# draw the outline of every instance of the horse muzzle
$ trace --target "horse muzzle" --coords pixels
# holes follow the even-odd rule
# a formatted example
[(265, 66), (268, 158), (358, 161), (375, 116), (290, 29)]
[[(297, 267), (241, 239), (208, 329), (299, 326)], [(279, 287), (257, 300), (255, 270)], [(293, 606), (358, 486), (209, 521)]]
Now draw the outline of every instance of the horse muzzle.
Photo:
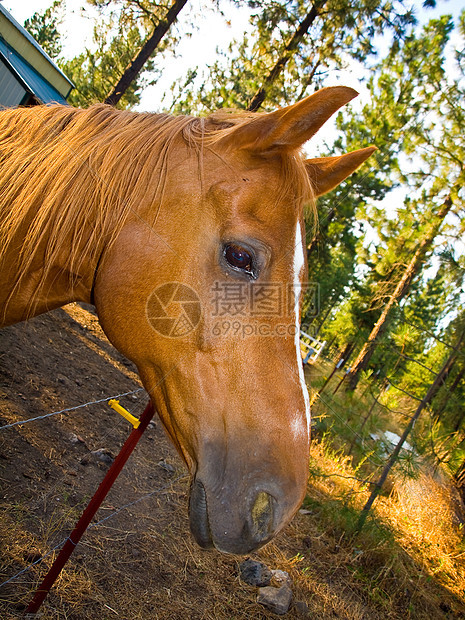
[[(236, 501), (232, 506), (226, 499), (214, 498), (210, 501), (204, 485), (200, 480), (195, 479), (191, 487), (189, 507), (190, 528), (197, 543), (203, 548), (215, 548), (223, 553), (246, 554), (258, 548), (268, 542), (276, 532), (275, 518), (276, 514), (276, 502), (273, 496), (266, 491), (255, 489), (250, 492), (250, 501), (244, 500), (242, 510)], [(215, 514), (218, 506), (220, 506), (221, 514)]]

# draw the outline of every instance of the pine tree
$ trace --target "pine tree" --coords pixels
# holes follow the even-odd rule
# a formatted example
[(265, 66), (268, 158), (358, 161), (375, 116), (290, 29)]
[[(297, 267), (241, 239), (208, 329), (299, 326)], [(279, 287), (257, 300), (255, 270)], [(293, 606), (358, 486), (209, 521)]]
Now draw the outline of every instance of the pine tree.
[(204, 72), (199, 72), (198, 68), (192, 69), (186, 78), (173, 85), (174, 111), (185, 113), (205, 113), (221, 107), (257, 110), (260, 106), (270, 110), (282, 105), (292, 103), (322, 86), (329, 70), (334, 71), (349, 64), (351, 60), (365, 61), (367, 57), (375, 53), (374, 38), (389, 29), (399, 38), (408, 25), (415, 22), (413, 11), (404, 0), (387, 1), (371, 0), (316, 0), (310, 5), (298, 0), (268, 0), (252, 1), (248, 4), (257, 10), (250, 16), (254, 33), (232, 43), (227, 51)]
[[(463, 209), (463, 198), (461, 191), (464, 179), (464, 149), (459, 137), (463, 131), (463, 104), (465, 99), (460, 80), (452, 80), (446, 75), (444, 50), (453, 27), (452, 19), (446, 16), (428, 23), (419, 37), (412, 32), (403, 43), (395, 41), (387, 58), (381, 63), (377, 80), (371, 80), (373, 103), (365, 108), (362, 121), (350, 121), (352, 127), (363, 127), (362, 132), (371, 131), (376, 137), (377, 131), (386, 141), (386, 150), (399, 149), (422, 162), (420, 168), (408, 170), (408, 161), (397, 159), (398, 181), (408, 181), (412, 197), (406, 197), (405, 208), (415, 206), (417, 211), (423, 214), (415, 225), (420, 235), (415, 245), (403, 248), (402, 218), (391, 219), (397, 230), (391, 230), (391, 238), (386, 247), (392, 246), (391, 269), (380, 283), (384, 288), (378, 286), (374, 300), (383, 299), (383, 306), (376, 322), (352, 367), (349, 379), (351, 389), (355, 388), (362, 370), (366, 369), (380, 336), (388, 329), (393, 309), (397, 307), (409, 292), (414, 279), (422, 270), (438, 236), (449, 212), (460, 213)], [(405, 250), (409, 250), (408, 261), (400, 258)]]
[(63, 0), (55, 0), (51, 6), (41, 13), (39, 12), (34, 13), (30, 18), (25, 21), (24, 26), (34, 37), (37, 42), (47, 53), (53, 59), (59, 56), (62, 50), (61, 36), (59, 30), (60, 25), (62, 20), (61, 13), (63, 6)]
[(431, 250), (439, 231), (452, 207), (452, 201), (449, 195), (436, 213), (431, 213), (431, 221), (427, 231), (419, 242), (412, 256), (405, 266), (392, 291), (387, 297), (380, 315), (354, 362), (348, 377), (348, 382), (350, 389), (354, 390), (357, 385), (360, 376), (360, 372), (366, 369), (375, 349), (378, 340), (388, 327), (388, 320), (393, 308), (397, 307), (409, 290), (413, 280), (424, 266), (427, 255)]
[(150, 0), (86, 0), (98, 9), (100, 18), (94, 25), (92, 45), (84, 50), (74, 58), (66, 59), (61, 56), (60, 30), (61, 16), (64, 4), (63, 0), (56, 0), (51, 7), (42, 13), (35, 13), (31, 19), (26, 21), (25, 26), (44, 48), (55, 60), (59, 66), (76, 86), (69, 98), (70, 104), (86, 107), (90, 104), (107, 100), (121, 108), (131, 107), (139, 103), (142, 89), (147, 85), (154, 83), (160, 71), (155, 64), (154, 57), (173, 47), (178, 39), (169, 29), (187, 0), (176, 0), (172, 6), (166, 3), (155, 3)]
[(151, 33), (144, 42), (121, 76), (119, 80), (107, 95), (104, 102), (111, 105), (116, 105), (137, 78), (146, 63), (153, 54), (187, 2), (187, 0), (175, 0), (167, 12), (165, 16), (161, 17)]

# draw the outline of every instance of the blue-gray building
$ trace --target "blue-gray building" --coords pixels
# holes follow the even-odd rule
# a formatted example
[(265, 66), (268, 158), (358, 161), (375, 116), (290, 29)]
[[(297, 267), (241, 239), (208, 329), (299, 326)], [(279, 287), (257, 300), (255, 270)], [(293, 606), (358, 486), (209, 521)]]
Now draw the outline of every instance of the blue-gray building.
[(31, 36), (11, 15), (0, 3), (0, 108), (50, 103), (65, 103), (68, 96), (73, 87), (72, 83)]

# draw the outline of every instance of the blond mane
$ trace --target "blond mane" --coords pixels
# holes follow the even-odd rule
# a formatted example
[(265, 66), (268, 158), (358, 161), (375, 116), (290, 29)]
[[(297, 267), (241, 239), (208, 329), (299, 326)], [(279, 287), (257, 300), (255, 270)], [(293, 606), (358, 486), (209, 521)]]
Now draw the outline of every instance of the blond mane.
[[(171, 153), (180, 138), (199, 155), (199, 175), (204, 150), (214, 148), (215, 143), (235, 126), (250, 120), (251, 114), (217, 115), (204, 119), (188, 117), (118, 111), (109, 106), (98, 104), (85, 110), (62, 106), (44, 106), (25, 109), (5, 110), (0, 113), (0, 158), (2, 169), (0, 192), (0, 266), (11, 246), (17, 247), (19, 268), (16, 286), (20, 286), (22, 279), (39, 253), (44, 266), (44, 278), (57, 257), (66, 252), (68, 274), (76, 273), (83, 256), (90, 262), (97, 262), (103, 239), (106, 246), (111, 245), (119, 233), (129, 214), (146, 201), (148, 188), (153, 188), (153, 177), (158, 177), (155, 193), (150, 199), (159, 204), (162, 198)], [(302, 159), (298, 155), (282, 153), (282, 168), (284, 175), (283, 193), (291, 191), (299, 203), (311, 201), (311, 189)], [(89, 236), (89, 221), (92, 229)]]

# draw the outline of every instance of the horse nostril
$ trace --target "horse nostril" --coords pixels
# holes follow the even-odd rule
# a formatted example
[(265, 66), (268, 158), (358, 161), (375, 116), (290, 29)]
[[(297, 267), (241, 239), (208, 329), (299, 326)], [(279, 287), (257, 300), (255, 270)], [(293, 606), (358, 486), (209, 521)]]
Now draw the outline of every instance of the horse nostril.
[(258, 493), (251, 511), (252, 522), (252, 526), (254, 537), (258, 540), (268, 538), (272, 531), (273, 512), (272, 501), (272, 497), (267, 493), (262, 491)]
[(207, 500), (205, 488), (200, 481), (196, 480), (192, 484), (190, 492), (189, 505), (189, 517), (191, 530), (198, 544), (203, 548), (209, 548), (213, 547), (208, 514)]

